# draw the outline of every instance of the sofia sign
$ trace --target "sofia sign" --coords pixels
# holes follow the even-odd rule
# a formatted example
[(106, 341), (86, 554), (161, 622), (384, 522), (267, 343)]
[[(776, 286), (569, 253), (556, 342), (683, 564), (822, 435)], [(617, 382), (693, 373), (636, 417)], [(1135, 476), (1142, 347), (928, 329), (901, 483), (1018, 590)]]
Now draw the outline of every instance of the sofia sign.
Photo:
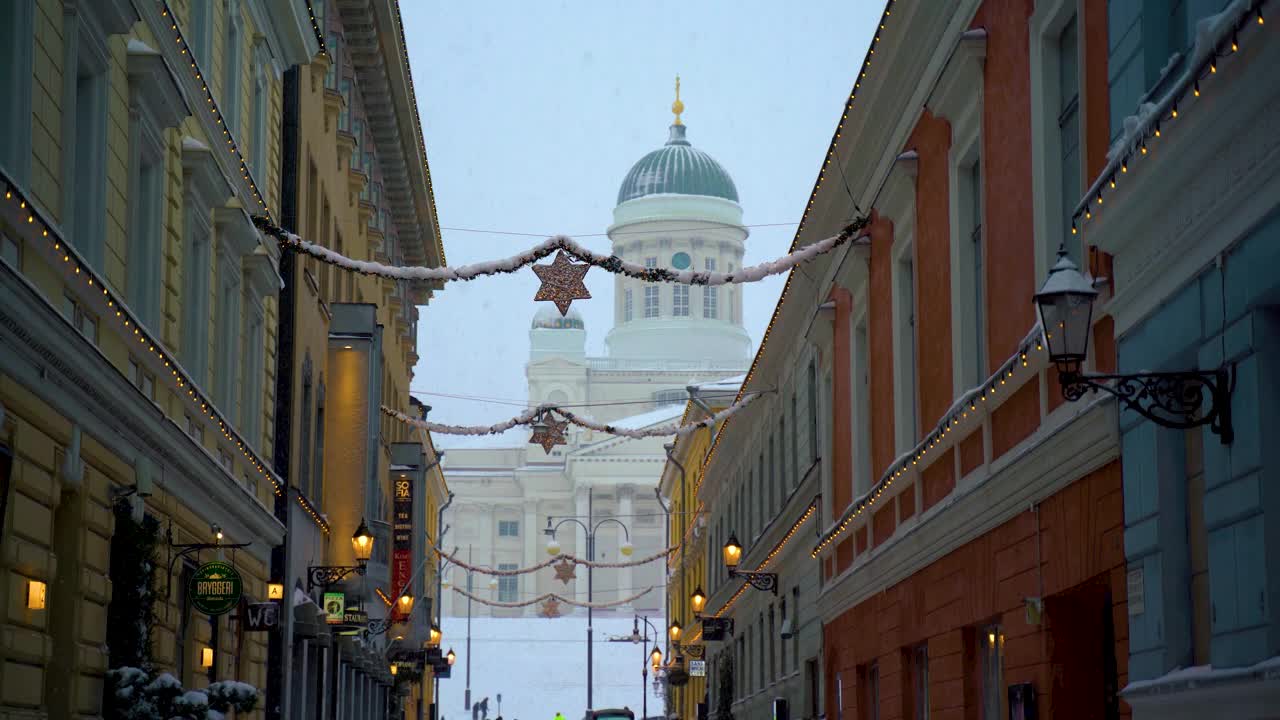
[(242, 591), (242, 581), (240, 575), (230, 564), (220, 561), (213, 561), (200, 566), (191, 577), (188, 590), (192, 605), (197, 611), (209, 615), (215, 616), (227, 613), (240, 602)]

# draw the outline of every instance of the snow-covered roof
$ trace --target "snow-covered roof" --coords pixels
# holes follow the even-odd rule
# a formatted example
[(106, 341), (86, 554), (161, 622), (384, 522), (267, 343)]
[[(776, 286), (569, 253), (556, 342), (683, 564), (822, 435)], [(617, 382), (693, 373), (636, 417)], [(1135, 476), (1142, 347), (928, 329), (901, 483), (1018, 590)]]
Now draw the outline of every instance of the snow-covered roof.
[(682, 416), (684, 412), (684, 404), (670, 404), (647, 412), (621, 418), (608, 424), (616, 427), (626, 429), (640, 429), (664, 422), (669, 422)]
[(491, 449), (520, 448), (527, 444), (531, 432), (527, 427), (517, 426), (501, 433), (475, 436), (438, 434), (433, 436), (436, 440), (437, 447), (443, 450), (466, 449)]

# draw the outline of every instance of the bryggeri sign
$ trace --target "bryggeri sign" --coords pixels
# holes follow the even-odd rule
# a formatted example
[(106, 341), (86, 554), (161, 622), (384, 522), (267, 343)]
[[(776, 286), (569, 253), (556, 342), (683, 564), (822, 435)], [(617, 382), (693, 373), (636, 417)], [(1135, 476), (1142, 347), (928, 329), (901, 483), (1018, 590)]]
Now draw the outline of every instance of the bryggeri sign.
[(193, 607), (199, 612), (214, 616), (225, 614), (239, 604), (242, 593), (242, 579), (238, 572), (228, 563), (220, 561), (214, 561), (201, 565), (193, 574), (188, 586), (188, 592)]

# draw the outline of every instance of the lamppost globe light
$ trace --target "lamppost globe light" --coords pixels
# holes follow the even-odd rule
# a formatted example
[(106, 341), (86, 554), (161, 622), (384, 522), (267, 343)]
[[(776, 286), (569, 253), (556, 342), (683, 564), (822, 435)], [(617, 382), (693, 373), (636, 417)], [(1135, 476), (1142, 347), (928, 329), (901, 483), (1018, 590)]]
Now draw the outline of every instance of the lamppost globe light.
[(546, 548), (548, 554), (552, 556), (559, 555), (561, 552), (561, 545), (554, 537), (548, 541)]
[(492, 590), (497, 589), (499, 585), (499, 580), (495, 577), (490, 577), (488, 584), (489, 589)]
[(351, 539), (354, 553), (356, 560), (362, 565), (368, 562), (371, 555), (374, 539), (368, 528), (364, 518), (363, 517)]
[(450, 589), (452, 585), (450, 580), (446, 578), (441, 580), (441, 585), (442, 589)]
[(620, 547), (620, 551), (623, 556), (629, 557), (633, 554), (634, 550), (634, 546), (629, 541), (623, 542)]
[(735, 533), (731, 533), (729, 538), (723, 547), (723, 560), (725, 565), (728, 570), (733, 571), (739, 563), (742, 553), (742, 547), (738, 541)]

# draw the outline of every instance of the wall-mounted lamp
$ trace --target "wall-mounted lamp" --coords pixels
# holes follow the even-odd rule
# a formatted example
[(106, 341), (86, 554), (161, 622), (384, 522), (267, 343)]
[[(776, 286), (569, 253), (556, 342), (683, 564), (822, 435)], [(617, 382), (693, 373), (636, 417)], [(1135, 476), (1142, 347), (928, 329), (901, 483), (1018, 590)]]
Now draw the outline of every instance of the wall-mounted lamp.
[(37, 610), (44, 610), (46, 607), (46, 600), (47, 586), (45, 582), (37, 580), (28, 580), (27, 595), (27, 605), (28, 609)]

